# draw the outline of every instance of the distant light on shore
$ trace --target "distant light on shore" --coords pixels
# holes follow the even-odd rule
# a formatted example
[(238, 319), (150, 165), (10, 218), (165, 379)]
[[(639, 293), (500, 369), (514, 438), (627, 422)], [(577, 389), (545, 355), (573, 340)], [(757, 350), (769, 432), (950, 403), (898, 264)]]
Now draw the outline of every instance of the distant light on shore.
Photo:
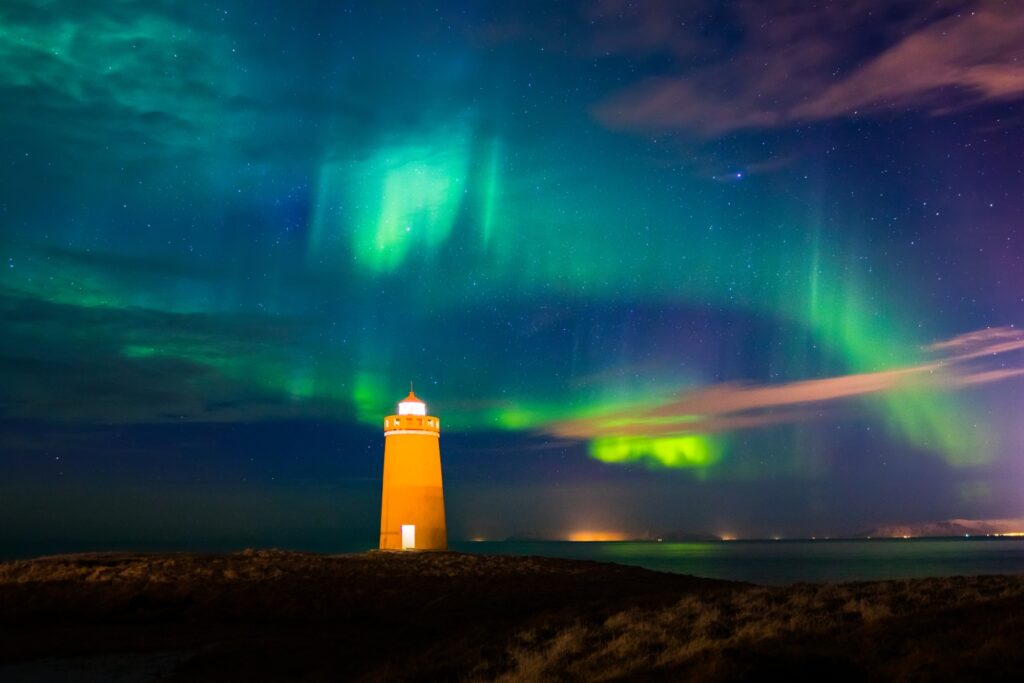
[(569, 533), (567, 537), (567, 541), (578, 542), (609, 541), (618, 541), (627, 540), (627, 535), (621, 532), (607, 531), (580, 530)]

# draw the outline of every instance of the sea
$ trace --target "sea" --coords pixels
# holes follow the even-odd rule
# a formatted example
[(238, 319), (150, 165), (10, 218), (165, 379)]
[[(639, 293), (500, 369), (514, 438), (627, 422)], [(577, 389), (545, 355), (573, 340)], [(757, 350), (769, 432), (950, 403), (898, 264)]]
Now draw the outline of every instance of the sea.
[(838, 582), (947, 576), (998, 574), (1024, 574), (1024, 538), (1000, 537), (820, 540), (769, 540), (693, 542), (563, 542), (535, 541), (463, 542), (450, 544), (451, 549), (463, 552), (510, 555), (533, 555), (634, 565), (653, 570), (686, 574), (710, 578), (778, 585), (806, 582)]

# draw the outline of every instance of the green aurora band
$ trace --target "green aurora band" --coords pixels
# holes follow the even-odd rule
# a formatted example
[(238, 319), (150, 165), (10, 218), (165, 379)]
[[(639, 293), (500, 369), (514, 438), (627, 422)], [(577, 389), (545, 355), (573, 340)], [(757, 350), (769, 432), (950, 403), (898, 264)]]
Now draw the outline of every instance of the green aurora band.
[[(150, 415), (128, 410), (123, 419), (228, 419), (234, 414), (210, 412), (206, 403), (234, 387), (268, 402), (267, 414), (354, 418), (375, 426), (410, 377), (441, 376), (437, 389), (428, 383), (421, 393), (437, 402), (447, 429), (541, 431), (551, 422), (610, 413), (617, 405), (654, 406), (673, 394), (709, 382), (696, 371), (657, 371), (578, 384), (565, 374), (532, 383), (512, 368), (491, 365), (521, 339), (512, 322), (504, 344), (453, 338), (428, 371), (425, 338), (456, 316), (484, 314), (511, 303), (526, 309), (548, 299), (603, 307), (642, 299), (697, 309), (710, 304), (740, 317), (759, 314), (801, 328), (827, 358), (837, 358), (849, 373), (876, 371), (921, 361), (924, 336), (908, 319), (903, 302), (864, 267), (864, 250), (839, 238), (805, 202), (748, 197), (737, 210), (713, 182), (693, 178), (683, 183), (635, 158), (602, 151), (607, 139), (574, 138), (573, 154), (594, 159), (586, 170), (569, 171), (560, 163), (567, 151), (556, 138), (528, 141), (521, 130), (487, 124), (480, 108), (462, 107), (460, 113), (428, 108), (412, 126), (384, 121), (373, 129), (323, 126), (318, 165), (304, 197), (310, 212), (285, 251), (189, 266), (173, 257), (162, 270), (145, 266), (164, 238), (143, 226), (161, 222), (165, 207), (112, 198), (103, 212), (84, 216), (74, 225), (54, 219), (50, 239), (68, 245), (62, 252), (25, 233), (4, 245), (18, 263), (0, 274), (9, 313), (35, 301), (83, 323), (73, 326), (12, 318), (9, 327), (26, 344), (47, 336), (73, 348), (113, 347), (125, 363), (144, 368), (174, 361), (197, 369), (194, 402), (173, 403)], [(0, 84), (7, 88), (44, 87), (75, 107), (104, 103), (139, 125), (125, 136), (151, 144), (119, 152), (130, 161), (164, 154), (168, 163), (192, 169), (210, 194), (194, 200), (216, 207), (230, 202), (231, 187), (255, 202), (265, 188), (259, 167), (236, 160), (229, 150), (236, 139), (250, 139), (260, 113), (231, 110), (231, 97), (259, 79), (230, 66), (225, 40), (158, 11), (119, 19), (87, 14), (66, 21), (11, 11), (0, 15)], [(984, 462), (990, 452), (984, 420), (951, 394), (909, 388), (867, 400), (897, 437), (959, 466)], [(595, 438), (589, 452), (600, 461), (712, 473), (728, 464), (729, 435), (680, 432), (669, 436)], [(136, 242), (121, 262), (91, 254), (90, 239), (124, 204)], [(776, 367), (783, 378), (814, 377), (814, 363), (782, 352)], [(256, 274), (251, 291), (231, 288), (240, 271)], [(177, 227), (185, 242), (202, 240), (204, 226)], [(310, 295), (319, 287), (334, 293), (326, 303)], [(171, 75), (158, 86), (148, 82), (154, 70)], [(511, 352), (527, 356), (539, 350), (527, 344)], [(594, 361), (580, 375), (606, 369)], [(97, 419), (86, 409), (73, 419)], [(223, 209), (222, 224), (237, 221)], [(178, 118), (167, 126), (160, 114)]]

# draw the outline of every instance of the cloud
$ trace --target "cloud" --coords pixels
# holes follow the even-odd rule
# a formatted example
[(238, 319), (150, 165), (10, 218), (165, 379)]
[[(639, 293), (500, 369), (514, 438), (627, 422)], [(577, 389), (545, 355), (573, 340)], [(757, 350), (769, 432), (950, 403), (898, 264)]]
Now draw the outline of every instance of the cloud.
[(212, 102), (224, 98), (224, 92), (211, 81), (223, 66), (222, 45), (211, 36), (181, 22), (157, 4), (120, 12), (124, 8), (101, 3), (84, 3), (74, 9), (67, 3), (27, 3), (22, 0), (15, 0), (0, 12), (5, 25), (0, 34), (0, 85), (31, 91), (48, 92), (52, 98), (82, 105), (101, 103), (114, 105), (136, 114), (163, 114), (179, 116), (184, 112), (208, 108)]
[(833, 85), (807, 104), (794, 108), (792, 115), (799, 119), (820, 119), (846, 115), (851, 111), (866, 108), (925, 105), (938, 114), (948, 106), (932, 99), (932, 95), (943, 89), (959, 89), (960, 106), (1018, 97), (1024, 94), (1024, 16), (1017, 3), (992, 3), (979, 4), (977, 10), (940, 21), (907, 37), (839, 82)]
[(985, 368), (976, 366), (978, 359), (1000, 355), (1024, 348), (1024, 332), (1013, 328), (989, 328), (930, 345), (926, 350), (949, 353), (944, 357), (915, 365), (881, 371), (799, 381), (773, 385), (757, 385), (734, 382), (714, 385), (685, 393), (661, 404), (553, 423), (544, 430), (551, 435), (563, 438), (589, 439), (612, 436), (646, 436), (730, 431), (805, 420), (816, 414), (814, 410), (829, 402), (904, 389), (947, 391), (1024, 376), (1024, 367)]
[[(237, 142), (233, 127), (225, 125), (226, 119), (238, 127), (248, 109), (237, 105), (244, 100), (232, 60), (231, 45), (225, 37), (198, 24), (172, 2), (130, 3), (124, 2), (8, 0), (0, 5), (0, 93), (8, 103), (0, 112), (0, 123), (18, 130), (57, 136), (63, 154), (78, 154), (78, 147), (101, 148), (104, 156), (110, 155), (110, 140), (119, 141), (117, 148), (141, 157), (157, 156), (172, 148), (193, 153), (211, 141)], [(96, 152), (83, 154), (90, 165), (96, 164)]]
[[(1024, 96), (1024, 14), (1015, 2), (893, 3), (891, 8), (904, 10), (884, 19), (876, 3), (861, 1), (820, 8), (803, 3), (784, 3), (771, 11), (755, 3), (738, 3), (735, 17), (743, 36), (732, 53), (711, 55), (712, 64), (705, 66), (694, 60), (679, 64), (679, 72), (642, 82), (614, 95), (595, 108), (596, 117), (611, 128), (642, 131), (681, 130), (712, 138), (735, 130), (772, 128), (873, 113), (878, 111), (915, 109), (932, 115)], [(861, 45), (876, 43), (886, 46), (870, 55), (856, 54)], [(662, 50), (663, 35), (649, 42), (651, 50)]]
[(230, 421), (260, 419), (339, 417), (352, 410), (343, 402), (288, 391), (287, 352), (306, 331), (306, 321), (238, 314), (173, 313), (132, 307), (80, 306), (44, 301), (0, 287), (0, 420), (45, 420), (51, 422), (96, 422), (108, 424), (174, 421)]
[(953, 352), (956, 359), (963, 360), (1002, 353), (1024, 348), (1024, 332), (1013, 327), (1001, 327), (999, 328), (989, 328), (956, 336), (948, 340), (934, 343), (926, 346), (925, 350), (933, 352)]
[(714, 19), (714, 12), (699, 2), (686, 3), (650, 1), (636, 4), (630, 0), (596, 0), (583, 9), (584, 25), (590, 27), (594, 34), (590, 44), (592, 54), (624, 54), (641, 58), (655, 51), (666, 52), (678, 58), (687, 58), (716, 48), (720, 41), (711, 36), (702, 34), (695, 30), (702, 20)]

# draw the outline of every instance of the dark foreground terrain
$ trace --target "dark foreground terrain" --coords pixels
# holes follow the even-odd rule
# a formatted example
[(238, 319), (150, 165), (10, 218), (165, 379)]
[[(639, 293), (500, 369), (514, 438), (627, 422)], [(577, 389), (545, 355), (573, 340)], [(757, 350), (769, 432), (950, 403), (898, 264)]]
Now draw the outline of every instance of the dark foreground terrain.
[(871, 679), (1024, 680), (1024, 576), (953, 578), (768, 588), (658, 573), (632, 567), (541, 558), (431, 553), (373, 553), (333, 556), (251, 550), (233, 555), (72, 555), (0, 564), (0, 681), (273, 680), (709, 680), (766, 679), (783, 676), (834, 681)]

